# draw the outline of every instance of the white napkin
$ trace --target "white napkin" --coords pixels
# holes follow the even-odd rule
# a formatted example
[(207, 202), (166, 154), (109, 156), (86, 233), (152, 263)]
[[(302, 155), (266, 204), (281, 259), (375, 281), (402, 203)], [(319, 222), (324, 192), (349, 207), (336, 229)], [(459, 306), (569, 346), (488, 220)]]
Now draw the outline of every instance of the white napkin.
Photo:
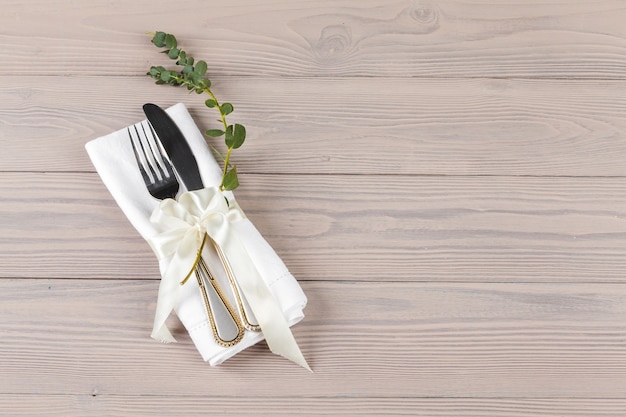
[[(88, 142), (85, 147), (91, 160), (103, 182), (123, 212), (142, 237), (147, 240), (154, 236), (157, 232), (149, 217), (160, 202), (149, 194), (140, 173), (134, 157), (127, 129), (123, 129)], [(303, 310), (307, 303), (307, 299), (298, 283), (275, 252), (250, 221), (246, 219), (233, 225), (256, 267), (280, 306), (290, 327), (304, 318)], [(213, 338), (204, 306), (196, 280), (189, 280), (183, 287), (180, 301), (175, 309), (176, 314), (187, 330), (202, 358), (213, 366), (221, 363), (246, 348), (262, 340), (263, 333), (247, 331), (241, 342), (231, 347), (226, 348), (217, 344)], [(201, 133), (184, 105), (180, 103), (165, 110), (176, 123), (187, 140), (196, 158), (202, 179), (205, 187), (219, 186), (222, 174), (221, 169), (213, 157)], [(222, 289), (227, 285), (227, 275), (220, 269), (214, 272), (218, 281), (224, 283)], [(164, 259), (158, 264), (162, 275), (167, 269), (170, 259)], [(217, 260), (217, 255), (206, 249), (204, 253), (210, 263)], [(182, 184), (179, 194), (186, 190)], [(226, 191), (229, 198), (233, 195)], [(231, 299), (232, 306), (236, 302)]]

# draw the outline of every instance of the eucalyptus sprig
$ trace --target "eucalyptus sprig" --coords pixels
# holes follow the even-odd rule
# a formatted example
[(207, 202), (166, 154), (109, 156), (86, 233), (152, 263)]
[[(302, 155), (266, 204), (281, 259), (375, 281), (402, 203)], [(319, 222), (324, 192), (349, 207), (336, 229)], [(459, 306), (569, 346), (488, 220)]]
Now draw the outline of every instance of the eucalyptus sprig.
[(211, 109), (218, 109), (221, 125), (221, 129), (210, 129), (205, 131), (206, 135), (213, 138), (224, 136), (227, 149), (225, 156), (218, 153), (223, 159), (224, 163), (222, 181), (220, 185), (221, 190), (233, 190), (239, 186), (236, 164), (231, 165), (230, 160), (232, 150), (242, 146), (246, 137), (246, 128), (240, 124), (228, 124), (226, 116), (232, 113), (234, 108), (231, 103), (225, 102), (220, 104), (211, 88), (211, 82), (206, 75), (208, 67), (206, 62), (202, 60), (195, 61), (193, 57), (179, 47), (174, 35), (159, 31), (152, 34), (152, 43), (159, 48), (166, 48), (162, 51), (172, 60), (176, 60), (177, 70), (171, 70), (161, 66), (152, 66), (147, 74), (156, 80), (156, 84), (168, 84), (174, 86), (186, 86), (189, 91), (199, 94), (205, 93), (211, 96), (205, 102), (205, 106)]

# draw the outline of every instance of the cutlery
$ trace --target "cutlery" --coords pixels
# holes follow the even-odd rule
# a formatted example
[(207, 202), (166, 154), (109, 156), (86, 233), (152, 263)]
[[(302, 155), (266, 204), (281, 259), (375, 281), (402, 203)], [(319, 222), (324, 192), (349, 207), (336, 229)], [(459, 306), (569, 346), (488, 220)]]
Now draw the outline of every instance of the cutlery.
[[(182, 181), (189, 191), (204, 188), (196, 160), (190, 147), (184, 136), (176, 124), (162, 108), (152, 103), (148, 103), (143, 106), (144, 113), (153, 127)], [(245, 328), (252, 331), (262, 331), (239, 287), (227, 258), (220, 247), (216, 242), (209, 238), (217, 253), (228, 278), (237, 303), (237, 307)]]
[[(158, 138), (148, 122), (141, 122), (128, 129), (128, 133), (139, 170), (150, 195), (160, 200), (168, 198), (175, 198), (179, 188), (179, 183), (176, 177), (172, 166), (162, 151)], [(198, 283), (214, 338), (218, 344), (225, 347), (234, 345), (242, 339), (244, 331), (232, 307), (223, 293), (219, 285), (206, 266), (202, 258), (194, 272)]]

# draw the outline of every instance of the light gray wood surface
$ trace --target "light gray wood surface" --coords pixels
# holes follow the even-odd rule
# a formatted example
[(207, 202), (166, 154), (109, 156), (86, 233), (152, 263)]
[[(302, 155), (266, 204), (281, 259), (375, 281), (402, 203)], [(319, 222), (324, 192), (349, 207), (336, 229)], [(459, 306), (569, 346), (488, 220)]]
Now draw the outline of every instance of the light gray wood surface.
[[(492, 1), (274, 1), (137, 1), (3, 0), (0, 18), (0, 193), (0, 416), (190, 416), (213, 415), (270, 416), (625, 416), (626, 404), (626, 4), (620, 0)], [(201, 129), (213, 127), (214, 117), (203, 107), (203, 98), (169, 86), (156, 86), (144, 74), (151, 64), (168, 64), (144, 32), (167, 30), (194, 56), (206, 59), (217, 96), (235, 104), (237, 121), (247, 125), (248, 141), (233, 155), (242, 174), (238, 202), (298, 279), (309, 299), (305, 320), (292, 329), (314, 371), (313, 375), (274, 355), (261, 342), (215, 368), (203, 362), (181, 324), (171, 318), (178, 344), (162, 345), (149, 338), (159, 282), (155, 257), (115, 204), (87, 157), (84, 143), (142, 119), (141, 104), (150, 101), (166, 106), (183, 101)]]

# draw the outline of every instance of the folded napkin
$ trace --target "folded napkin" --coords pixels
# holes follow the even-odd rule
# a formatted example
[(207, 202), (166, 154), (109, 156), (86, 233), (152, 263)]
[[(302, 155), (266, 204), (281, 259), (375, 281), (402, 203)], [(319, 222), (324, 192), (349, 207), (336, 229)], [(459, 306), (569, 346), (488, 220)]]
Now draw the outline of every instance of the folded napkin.
[[(149, 219), (162, 202), (149, 194), (139, 171), (133, 152), (127, 130), (126, 128), (88, 142), (85, 147), (90, 158), (103, 182), (118, 205), (141, 236), (149, 242), (160, 232), (157, 226)], [(231, 225), (250, 258), (284, 316), (289, 327), (303, 319), (303, 312), (307, 299), (298, 283), (275, 252), (250, 221), (245, 217)], [(190, 279), (179, 291), (174, 311), (187, 330), (202, 358), (213, 366), (221, 363), (246, 348), (264, 339), (264, 333), (246, 331), (242, 341), (232, 347), (223, 347), (217, 344), (212, 335), (205, 308), (196, 280)], [(205, 187), (218, 187), (221, 181), (222, 171), (212, 155), (201, 133), (184, 105), (180, 103), (165, 109), (181, 130), (195, 156)], [(159, 269), (163, 277), (172, 261), (172, 256), (159, 259)], [(203, 255), (209, 262), (218, 262), (217, 255), (205, 247)], [(218, 281), (227, 282), (226, 272), (217, 268), (214, 272)], [(235, 202), (233, 192), (223, 192), (229, 200)], [(187, 191), (182, 183), (179, 196)], [(300, 364), (308, 369), (306, 362)]]

